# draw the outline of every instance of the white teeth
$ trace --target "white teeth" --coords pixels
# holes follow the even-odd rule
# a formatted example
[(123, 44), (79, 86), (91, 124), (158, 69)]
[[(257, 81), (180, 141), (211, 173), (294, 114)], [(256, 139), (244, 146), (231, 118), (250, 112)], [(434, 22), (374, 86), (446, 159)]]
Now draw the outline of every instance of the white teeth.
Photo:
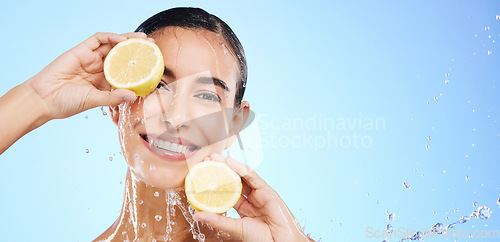
[(164, 140), (155, 139), (152, 144), (157, 147), (171, 151), (178, 153), (188, 153), (190, 149), (189, 146), (181, 145), (176, 143), (172, 143)]
[(180, 152), (179, 145), (174, 143), (172, 143), (170, 147), (170, 149), (176, 152)]

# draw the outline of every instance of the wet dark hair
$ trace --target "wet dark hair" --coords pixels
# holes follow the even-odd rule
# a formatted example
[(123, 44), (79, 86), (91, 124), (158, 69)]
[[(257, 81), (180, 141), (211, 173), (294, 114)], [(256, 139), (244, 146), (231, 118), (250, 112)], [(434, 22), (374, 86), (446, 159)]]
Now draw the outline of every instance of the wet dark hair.
[(243, 47), (237, 37), (228, 25), (218, 17), (207, 12), (199, 8), (179, 7), (166, 10), (156, 14), (145, 21), (134, 31), (137, 32), (143, 32), (149, 35), (159, 29), (170, 26), (181, 27), (191, 29), (204, 29), (222, 35), (225, 41), (229, 44), (230, 48), (237, 58), (240, 66), (240, 81), (236, 84), (235, 105), (236, 107), (240, 107), (247, 81), (247, 65)]

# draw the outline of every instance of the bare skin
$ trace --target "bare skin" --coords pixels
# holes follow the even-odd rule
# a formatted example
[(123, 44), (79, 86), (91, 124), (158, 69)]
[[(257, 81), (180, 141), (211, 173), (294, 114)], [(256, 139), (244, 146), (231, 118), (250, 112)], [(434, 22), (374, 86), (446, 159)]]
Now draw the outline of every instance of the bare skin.
[[(114, 90), (105, 80), (102, 69), (104, 59), (111, 48), (119, 42), (131, 37), (148, 38), (144, 33), (132, 33), (120, 35), (109, 33), (98, 33), (60, 56), (36, 75), (8, 92), (0, 98), (0, 117), (9, 117), (0, 119), (0, 132), (3, 137), (0, 141), (0, 154), (25, 134), (51, 120), (65, 118), (98, 106), (109, 106), (113, 107), (125, 101), (130, 102), (136, 100), (135, 94), (127, 90)], [(235, 219), (205, 212), (197, 212), (191, 219), (197, 220), (230, 234), (231, 238), (225, 236), (226, 240), (259, 241), (311, 241), (308, 237), (304, 234), (296, 220), (278, 194), (251, 169), (229, 157), (220, 156), (220, 151), (225, 148), (224, 143), (216, 143), (213, 150), (208, 148), (204, 157), (225, 162), (243, 178), (243, 193), (235, 208), (241, 218)], [(121, 214), (116, 223), (95, 240), (111, 240), (122, 241), (125, 234), (130, 239), (145, 241), (155, 238), (159, 241), (165, 238), (166, 224), (157, 222), (156, 215), (160, 215), (164, 219), (168, 214), (165, 209), (169, 206), (164, 197), (180, 194), (178, 209), (188, 206), (180, 190), (154, 187), (128, 168), (125, 196)], [(189, 219), (178, 216), (174, 218), (175, 226), (172, 227), (174, 239), (183, 241), (191, 238)], [(242, 102), (243, 113), (248, 113), (249, 109), (246, 102)], [(201, 233), (212, 233), (202, 225)], [(231, 144), (234, 139), (233, 135), (225, 144)], [(179, 176), (185, 176), (186, 168), (182, 171)], [(201, 45), (196, 48), (206, 48)], [(158, 191), (158, 196), (153, 195)], [(178, 183), (173, 187), (179, 187)], [(115, 112), (112, 116), (117, 117)]]

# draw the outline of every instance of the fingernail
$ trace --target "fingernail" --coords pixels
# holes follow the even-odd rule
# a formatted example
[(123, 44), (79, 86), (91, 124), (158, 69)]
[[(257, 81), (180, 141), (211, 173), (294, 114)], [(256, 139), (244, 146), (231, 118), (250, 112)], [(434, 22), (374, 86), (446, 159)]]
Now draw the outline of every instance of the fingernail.
[(125, 100), (126, 102), (131, 101), (136, 99), (136, 97), (129, 96), (125, 96), (122, 98), (124, 102)]

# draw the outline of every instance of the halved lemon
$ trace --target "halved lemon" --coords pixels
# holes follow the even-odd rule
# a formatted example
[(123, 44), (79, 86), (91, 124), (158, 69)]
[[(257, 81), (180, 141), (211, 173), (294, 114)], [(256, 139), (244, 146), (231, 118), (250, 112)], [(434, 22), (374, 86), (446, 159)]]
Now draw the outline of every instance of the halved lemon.
[(242, 189), (241, 177), (235, 172), (224, 162), (208, 160), (192, 166), (185, 179), (185, 191), (189, 202), (193, 208), (200, 211), (204, 211), (221, 214), (226, 212), (234, 206), (240, 197)]
[(104, 72), (106, 79), (114, 88), (131, 90), (135, 92), (137, 96), (144, 97), (155, 89), (160, 81), (164, 70), (164, 63), (162, 54), (158, 46), (152, 42), (145, 39), (137, 38), (130, 38), (119, 43), (114, 47), (110, 51), (106, 57), (104, 63)]

